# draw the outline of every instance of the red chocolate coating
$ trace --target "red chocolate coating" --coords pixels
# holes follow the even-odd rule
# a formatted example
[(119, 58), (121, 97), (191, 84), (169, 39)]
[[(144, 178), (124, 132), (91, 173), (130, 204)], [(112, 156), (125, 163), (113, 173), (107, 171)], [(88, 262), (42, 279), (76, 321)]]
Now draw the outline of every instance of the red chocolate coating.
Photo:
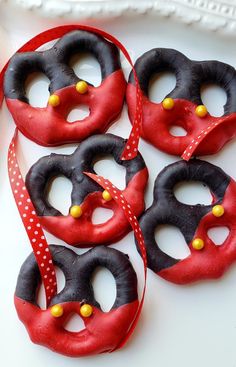
[[(76, 219), (70, 215), (64, 216), (40, 216), (39, 219), (43, 227), (49, 232), (71, 245), (82, 247), (91, 247), (104, 244), (115, 243), (124, 237), (131, 229), (130, 225), (125, 216), (121, 208), (113, 200), (108, 202), (103, 199), (101, 192), (95, 192), (88, 195), (81, 204), (83, 214), (80, 218)], [(135, 216), (139, 217), (145, 208), (144, 198), (144, 194), (148, 177), (148, 172), (146, 167), (132, 178), (127, 187), (122, 192), (127, 201), (131, 206)], [(93, 224), (91, 218), (94, 210), (99, 207), (100, 207), (112, 210), (114, 213), (110, 219), (104, 223), (98, 224)]]
[[(15, 294), (15, 305), (19, 318), (25, 326), (31, 339), (34, 343), (42, 345), (56, 352), (72, 357), (77, 357), (113, 351), (118, 347), (125, 337), (136, 315), (139, 304), (137, 292), (137, 277), (128, 256), (117, 250), (106, 247), (99, 247), (91, 250), (81, 255), (76, 255), (74, 251), (62, 246), (49, 245), (54, 265), (59, 267), (65, 276), (65, 287), (53, 297), (49, 309), (41, 310), (37, 304), (37, 290), (41, 280), (38, 266), (33, 253), (24, 261), (19, 274)], [(116, 283), (116, 299), (111, 309), (104, 313), (95, 298), (91, 281), (93, 273), (100, 266), (107, 268), (112, 274)], [(70, 332), (64, 328), (68, 320), (74, 314), (80, 315), (84, 323), (84, 329), (77, 332)], [(81, 306), (87, 303), (92, 307), (92, 313), (86, 317), (81, 314)], [(59, 304), (63, 312), (56, 317), (51, 307)]]
[[(7, 105), (20, 131), (30, 139), (41, 145), (52, 146), (81, 141), (93, 134), (106, 131), (109, 126), (119, 115), (122, 110), (126, 87), (126, 82), (121, 68), (119, 50), (113, 43), (95, 33), (82, 30), (77, 30), (68, 33), (59, 39), (51, 49), (45, 51), (23, 52), (16, 53), (11, 59), (4, 78), (4, 93)], [(88, 88), (83, 95), (76, 90), (76, 84), (81, 80), (75, 73), (70, 64), (72, 57), (85, 52), (91, 54), (96, 58), (100, 66), (102, 83), (97, 88), (87, 82)], [(34, 72), (44, 73), (50, 81), (49, 88), (50, 95), (57, 95), (60, 99), (59, 104), (53, 106), (49, 105), (45, 108), (37, 108), (30, 106), (25, 87), (27, 79)], [(82, 120), (75, 121), (71, 123), (67, 121), (67, 116), (75, 107), (79, 107), (81, 104), (89, 107), (90, 115)]]
[(130, 325), (133, 320), (138, 308), (138, 300), (128, 304), (124, 305), (105, 313), (97, 308), (93, 307), (93, 313), (91, 317), (83, 319), (85, 325), (85, 329), (78, 332), (72, 332), (65, 330), (63, 326), (69, 317), (74, 313), (80, 314), (81, 303), (77, 302), (70, 302), (62, 303), (64, 313), (62, 317), (56, 318), (51, 316), (50, 309), (42, 310), (35, 305), (21, 299), (15, 296), (15, 305), (19, 319), (23, 322), (33, 343), (45, 346), (55, 352), (71, 357), (79, 357), (92, 355), (111, 351), (117, 347), (124, 337), (127, 332)]
[[(152, 204), (140, 218), (140, 226), (144, 236), (147, 253), (148, 263), (148, 267), (153, 270), (156, 274), (171, 282), (178, 284), (185, 284), (201, 280), (219, 278), (229, 267), (236, 259), (236, 182), (227, 175), (219, 168), (207, 162), (196, 160), (190, 160), (189, 162), (181, 161), (172, 164), (166, 167), (158, 176), (155, 183), (154, 192), (154, 199)], [(161, 250), (155, 240), (155, 229), (160, 225), (166, 224), (173, 225), (181, 231), (190, 250), (190, 255), (184, 259), (176, 259), (165, 253)], [(180, 202), (174, 196), (173, 189), (176, 184), (183, 181), (200, 181), (207, 185), (211, 191), (212, 195), (212, 205), (187, 205)], [(217, 245), (209, 238), (207, 233), (210, 228), (226, 226), (229, 230), (229, 234), (222, 245)], [(224, 209), (223, 216), (217, 217), (212, 212), (214, 205), (221, 205)], [(204, 243), (204, 247), (200, 250), (196, 250), (191, 243), (196, 239), (201, 239)]]
[[(191, 143), (193, 139), (197, 138), (201, 131), (211, 125), (212, 123), (223, 119), (224, 121), (220, 126), (214, 129), (199, 145), (195, 153), (196, 156), (215, 154), (230, 140), (236, 136), (236, 113), (232, 113), (221, 117), (214, 117), (209, 114), (203, 118), (199, 117), (195, 114), (196, 104), (190, 101), (182, 99), (174, 99), (174, 108), (171, 110), (165, 110), (161, 103), (153, 103), (143, 94), (143, 115), (141, 135), (142, 137), (160, 150), (173, 155), (181, 156), (185, 150)], [(133, 121), (136, 106), (135, 87), (133, 84), (128, 84), (127, 91), (127, 97), (129, 108), (129, 112), (130, 120)], [(174, 136), (170, 133), (170, 128), (175, 125), (180, 126), (186, 130), (187, 135), (178, 137)]]
[[(88, 92), (84, 94), (79, 94), (76, 90), (75, 85), (68, 86), (53, 93), (59, 96), (61, 102), (59, 106), (53, 107), (49, 105), (45, 108), (35, 108), (23, 101), (15, 99), (6, 98), (6, 102), (9, 109), (19, 130), (28, 138), (43, 146), (55, 146), (67, 143), (79, 142), (93, 134), (106, 131), (119, 115), (122, 109), (126, 84), (122, 71), (118, 70), (113, 73), (104, 80), (99, 87), (88, 86)], [(71, 110), (80, 105), (87, 105), (91, 113), (85, 119), (72, 122), (67, 122), (67, 117)]]
[[(221, 205), (225, 208), (225, 213), (221, 218), (217, 218), (210, 212), (202, 218), (197, 228), (193, 238), (201, 238), (204, 242), (204, 248), (199, 251), (192, 248), (191, 242), (188, 244), (190, 249), (191, 253), (188, 257), (180, 261), (171, 267), (162, 270), (157, 274), (165, 279), (174, 283), (183, 284), (205, 279), (216, 279), (222, 276), (232, 263), (236, 262), (236, 183), (232, 180), (226, 190), (224, 198)], [(214, 227), (220, 227), (225, 225), (230, 231), (228, 236), (222, 245), (216, 246), (212, 240), (207, 235), (208, 230)]]

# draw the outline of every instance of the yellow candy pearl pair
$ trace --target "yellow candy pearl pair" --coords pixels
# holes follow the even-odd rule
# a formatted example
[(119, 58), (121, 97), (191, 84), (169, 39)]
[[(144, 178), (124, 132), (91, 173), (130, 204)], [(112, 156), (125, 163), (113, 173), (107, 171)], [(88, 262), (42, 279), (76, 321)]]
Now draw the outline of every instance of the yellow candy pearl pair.
[[(169, 97), (167, 97), (162, 101), (162, 105), (165, 110), (172, 110), (174, 107), (175, 103), (173, 99)], [(195, 114), (199, 117), (205, 117), (208, 113), (208, 111), (205, 105), (198, 105), (195, 110)]]
[[(74, 218), (76, 219), (81, 217), (83, 213), (82, 209), (80, 205), (73, 205), (70, 209), (70, 215)], [(102, 194), (103, 199), (106, 201), (111, 201), (112, 199), (112, 197), (110, 193), (106, 190), (104, 190)]]
[[(78, 93), (83, 94), (87, 93), (88, 89), (88, 84), (84, 81), (80, 80), (75, 86)], [(56, 107), (60, 105), (60, 97), (58, 95), (54, 94), (51, 94), (48, 100), (48, 104), (53, 107)]]
[[(208, 113), (208, 111), (205, 105), (200, 105), (196, 107), (195, 112), (196, 115), (201, 118), (205, 117)], [(174, 107), (175, 103), (173, 99), (168, 97), (169, 98), (165, 98), (162, 102), (162, 105), (165, 110), (172, 110)]]
[[(212, 214), (216, 217), (221, 217), (224, 213), (224, 207), (221, 205), (215, 205), (212, 209)], [(192, 242), (192, 247), (196, 250), (200, 250), (204, 248), (204, 241), (200, 238), (195, 238)]]
[[(86, 318), (91, 316), (93, 312), (93, 307), (91, 305), (87, 304), (83, 304), (80, 308), (80, 312), (81, 316)], [(59, 304), (52, 306), (50, 311), (52, 316), (56, 318), (58, 318), (62, 316), (64, 312), (63, 307)]]

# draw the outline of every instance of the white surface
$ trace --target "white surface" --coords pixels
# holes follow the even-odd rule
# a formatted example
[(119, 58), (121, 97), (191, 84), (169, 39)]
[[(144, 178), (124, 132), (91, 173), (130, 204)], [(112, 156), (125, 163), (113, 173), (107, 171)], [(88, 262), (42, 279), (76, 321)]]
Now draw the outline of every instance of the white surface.
[[(133, 337), (124, 349), (110, 355), (102, 355), (75, 360), (55, 354), (45, 348), (32, 344), (23, 326), (17, 318), (13, 304), (13, 297), (16, 280), (20, 267), (30, 250), (30, 246), (16, 208), (7, 177), (6, 160), (7, 148), (13, 133), (14, 125), (4, 105), (0, 115), (0, 149), (1, 153), (0, 168), (1, 181), (0, 190), (1, 203), (0, 214), (1, 231), (0, 282), (1, 305), (0, 320), (1, 329), (0, 338), (2, 366), (38, 367), (49, 366), (65, 367), (82, 365), (86, 367), (102, 366), (157, 367), (197, 367), (201, 366), (236, 367), (236, 267), (232, 266), (222, 279), (217, 281), (208, 281), (186, 286), (176, 286), (161, 279), (149, 271), (146, 298), (142, 316)], [(236, 50), (233, 46), (235, 40), (211, 33), (204, 33), (182, 25), (149, 17), (90, 22), (117, 36), (126, 45), (134, 59), (152, 47), (173, 47), (183, 52), (188, 56), (195, 59), (218, 59), (236, 65)], [(0, 60), (2, 65), (9, 55), (25, 41), (38, 32), (59, 22), (50, 22), (18, 11), (7, 15), (4, 10), (0, 14), (0, 23), (6, 31), (4, 47), (1, 47)], [(166, 165), (178, 160), (158, 151), (141, 140), (140, 149), (150, 169), (150, 179), (146, 196), (147, 207), (151, 204), (154, 179), (159, 171)], [(72, 153), (76, 145), (51, 149), (40, 147), (21, 136), (19, 154), (22, 170), (24, 174), (37, 159), (51, 151)], [(219, 154), (206, 158), (211, 162), (219, 165), (229, 174), (236, 177), (235, 158), (236, 150), (236, 142), (231, 142)], [(99, 272), (95, 280), (96, 291), (105, 306), (111, 305), (114, 286), (108, 273)], [(136, 252), (132, 233), (114, 246), (128, 253), (141, 279), (142, 271), (140, 259)], [(65, 209), (69, 204), (69, 195), (70, 185), (66, 182), (59, 181), (55, 184), (61, 191), (52, 193), (54, 203)], [(126, 138), (130, 130), (127, 114), (125, 109), (121, 118), (109, 130)], [(183, 188), (179, 188), (178, 193), (188, 201), (192, 194), (201, 201), (208, 201), (208, 192), (199, 187), (195, 190), (193, 185), (187, 195), (183, 195)], [(179, 245), (176, 255), (186, 256), (186, 249), (178, 236), (171, 231), (163, 235), (166, 244), (176, 240)], [(213, 95), (208, 103), (214, 113), (219, 113), (218, 104), (224, 102), (224, 92), (212, 90)], [(111, 179), (109, 166), (102, 167), (98, 168)], [(92, 78), (97, 78), (96, 63), (91, 64), (96, 68), (91, 70)], [(169, 78), (164, 83), (163, 78), (159, 85), (171, 85), (173, 79)], [(49, 243), (61, 243), (52, 236), (48, 235)], [(157, 84), (152, 91), (153, 99), (157, 98)], [(130, 72), (127, 63), (122, 62), (126, 72)], [(44, 90), (41, 83), (40, 94)], [(80, 68), (80, 73), (86, 72)]]
[(126, 16), (142, 14), (150, 14), (162, 17), (170, 17), (178, 20), (186, 24), (196, 25), (212, 31), (218, 31), (226, 33), (235, 33), (236, 27), (236, 5), (235, 0), (5, 0), (5, 2), (14, 6), (23, 8), (33, 12), (39, 13), (43, 16), (51, 18), (63, 17), (67, 19), (88, 19)]

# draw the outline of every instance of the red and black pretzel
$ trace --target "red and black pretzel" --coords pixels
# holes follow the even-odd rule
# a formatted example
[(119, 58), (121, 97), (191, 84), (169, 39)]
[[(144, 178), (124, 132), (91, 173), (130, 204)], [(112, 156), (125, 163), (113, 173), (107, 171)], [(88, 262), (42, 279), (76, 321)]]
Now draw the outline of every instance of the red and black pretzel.
[[(154, 187), (154, 197), (152, 205), (143, 214), (140, 219), (140, 224), (144, 237), (146, 247), (148, 263), (148, 267), (160, 276), (174, 283), (182, 284), (208, 278), (219, 278), (236, 259), (236, 237), (235, 233), (236, 225), (236, 184), (234, 180), (225, 173), (218, 167), (204, 161), (196, 160), (190, 160), (189, 162), (179, 161), (170, 165), (163, 169), (157, 177)], [(162, 224), (168, 224), (177, 227), (182, 233), (191, 253), (188, 257), (182, 260), (176, 259), (163, 252), (158, 245), (155, 239), (155, 229)], [(178, 183), (184, 181), (201, 181), (209, 187), (212, 195), (212, 205), (189, 205), (179, 202), (174, 195), (174, 186)], [(220, 226), (226, 226), (229, 230), (229, 235), (221, 246), (216, 246), (207, 233), (209, 229)]]
[[(110, 352), (116, 348), (125, 337), (136, 314), (139, 304), (137, 292), (137, 279), (136, 274), (127, 256), (118, 250), (102, 246), (92, 249), (81, 255), (76, 255), (74, 251), (62, 246), (49, 245), (54, 265), (61, 269), (65, 277), (65, 286), (52, 300), (48, 309), (42, 310), (37, 303), (37, 292), (41, 279), (38, 266), (33, 253), (27, 258), (21, 268), (18, 278), (15, 294), (15, 305), (19, 318), (24, 324), (33, 342), (44, 346), (56, 352), (73, 357), (77, 357), (106, 352)], [(109, 312), (103, 312), (94, 295), (91, 279), (94, 272), (100, 266), (107, 268), (112, 274), (115, 280), (117, 293), (115, 301)], [(63, 328), (68, 320), (75, 312), (84, 320), (85, 328), (78, 332), (71, 332)]]
[[(118, 47), (101, 36), (94, 33), (82, 30), (77, 30), (68, 33), (57, 41), (51, 49), (44, 51), (24, 52), (16, 53), (11, 59), (4, 78), (4, 92), (7, 105), (20, 131), (26, 136), (37, 143), (46, 146), (52, 146), (74, 142), (80, 142), (92, 134), (106, 131), (109, 126), (118, 116), (122, 110), (126, 84), (121, 68)], [(94, 56), (100, 64), (102, 79), (101, 85), (96, 87), (85, 81), (81, 81), (70, 66), (70, 61), (73, 56), (82, 52), (88, 52)], [(49, 89), (50, 97), (46, 108), (37, 108), (30, 105), (26, 95), (25, 85), (28, 76), (35, 72), (43, 72), (50, 81)], [(81, 121), (79, 120), (72, 123), (67, 121), (68, 114), (79, 105), (88, 105), (91, 114)]]
[[(196, 156), (216, 153), (231, 139), (235, 137), (236, 133), (236, 71), (232, 66), (218, 61), (193, 61), (189, 59), (181, 53), (173, 49), (155, 48), (143, 54), (135, 63), (135, 68), (139, 82), (143, 97), (143, 117), (141, 133), (142, 137), (159, 149), (170, 154), (181, 156), (187, 147), (191, 147), (191, 143), (195, 141), (203, 130), (207, 131), (214, 122), (224, 121), (212, 131), (208, 135), (199, 145), (194, 153)], [(214, 117), (209, 114), (201, 99), (201, 86), (207, 83), (213, 83), (223, 88), (227, 95), (227, 99), (224, 109), (224, 114), (220, 117)], [(149, 84), (150, 80), (155, 73), (159, 73), (164, 71), (169, 71), (174, 73), (176, 78), (176, 84), (174, 88), (165, 98), (161, 103), (154, 103), (149, 100)], [(131, 72), (126, 96), (130, 115), (132, 122), (135, 111), (135, 94), (134, 85), (135, 83), (133, 73)], [(171, 127), (177, 125), (185, 129), (187, 133), (186, 136), (173, 136), (170, 131)]]
[[(97, 159), (105, 155), (112, 155), (116, 162), (126, 168), (126, 187), (122, 192), (133, 211), (134, 215), (139, 216), (143, 211), (145, 206), (144, 199), (144, 195), (148, 177), (148, 172), (144, 161), (139, 152), (136, 158), (127, 161), (119, 159), (127, 141), (122, 138), (111, 134), (104, 135), (95, 135), (82, 142), (73, 154), (69, 155), (53, 154), (42, 158), (32, 166), (27, 175), (26, 180), (26, 185), (33, 203), (42, 225), (51, 233), (71, 245), (77, 245), (81, 247), (95, 246), (99, 244), (107, 244), (115, 242), (122, 238), (131, 229), (128, 221), (123, 212), (122, 208), (112, 200), (108, 193), (103, 191), (101, 187), (83, 172), (95, 173), (93, 166)], [(68, 215), (64, 216), (49, 204), (47, 197), (48, 190), (53, 179), (60, 175), (66, 176), (72, 182), (71, 205), (70, 211)], [(109, 220), (101, 224), (93, 224), (91, 219), (93, 212), (98, 207), (103, 207), (113, 210), (114, 214)]]

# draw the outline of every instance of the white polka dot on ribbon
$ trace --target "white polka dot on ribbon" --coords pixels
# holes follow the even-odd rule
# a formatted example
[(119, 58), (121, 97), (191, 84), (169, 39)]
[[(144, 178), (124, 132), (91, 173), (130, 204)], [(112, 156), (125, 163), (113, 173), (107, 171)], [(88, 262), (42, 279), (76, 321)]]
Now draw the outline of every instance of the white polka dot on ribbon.
[(129, 137), (121, 157), (122, 160), (128, 160), (132, 159), (136, 157), (138, 153), (138, 146), (141, 133), (142, 117), (143, 112), (142, 109), (142, 96), (139, 85), (136, 73), (134, 70), (134, 75), (136, 86), (136, 108), (134, 120), (132, 124), (132, 129)]
[(38, 219), (24, 182), (22, 178), (16, 156), (17, 128), (12, 139), (8, 152), (8, 168), (9, 178), (13, 194), (15, 200), (23, 223), (29, 239), (38, 265), (45, 290), (47, 306), (49, 305), (52, 298), (57, 292), (57, 288), (55, 271), (50, 251), (41, 226)]
[(193, 155), (200, 143), (206, 138), (208, 134), (224, 121), (225, 120), (220, 119), (219, 121), (215, 122), (214, 122), (200, 132), (195, 139), (193, 139), (182, 155), (182, 158), (187, 161), (191, 160), (190, 159)]

